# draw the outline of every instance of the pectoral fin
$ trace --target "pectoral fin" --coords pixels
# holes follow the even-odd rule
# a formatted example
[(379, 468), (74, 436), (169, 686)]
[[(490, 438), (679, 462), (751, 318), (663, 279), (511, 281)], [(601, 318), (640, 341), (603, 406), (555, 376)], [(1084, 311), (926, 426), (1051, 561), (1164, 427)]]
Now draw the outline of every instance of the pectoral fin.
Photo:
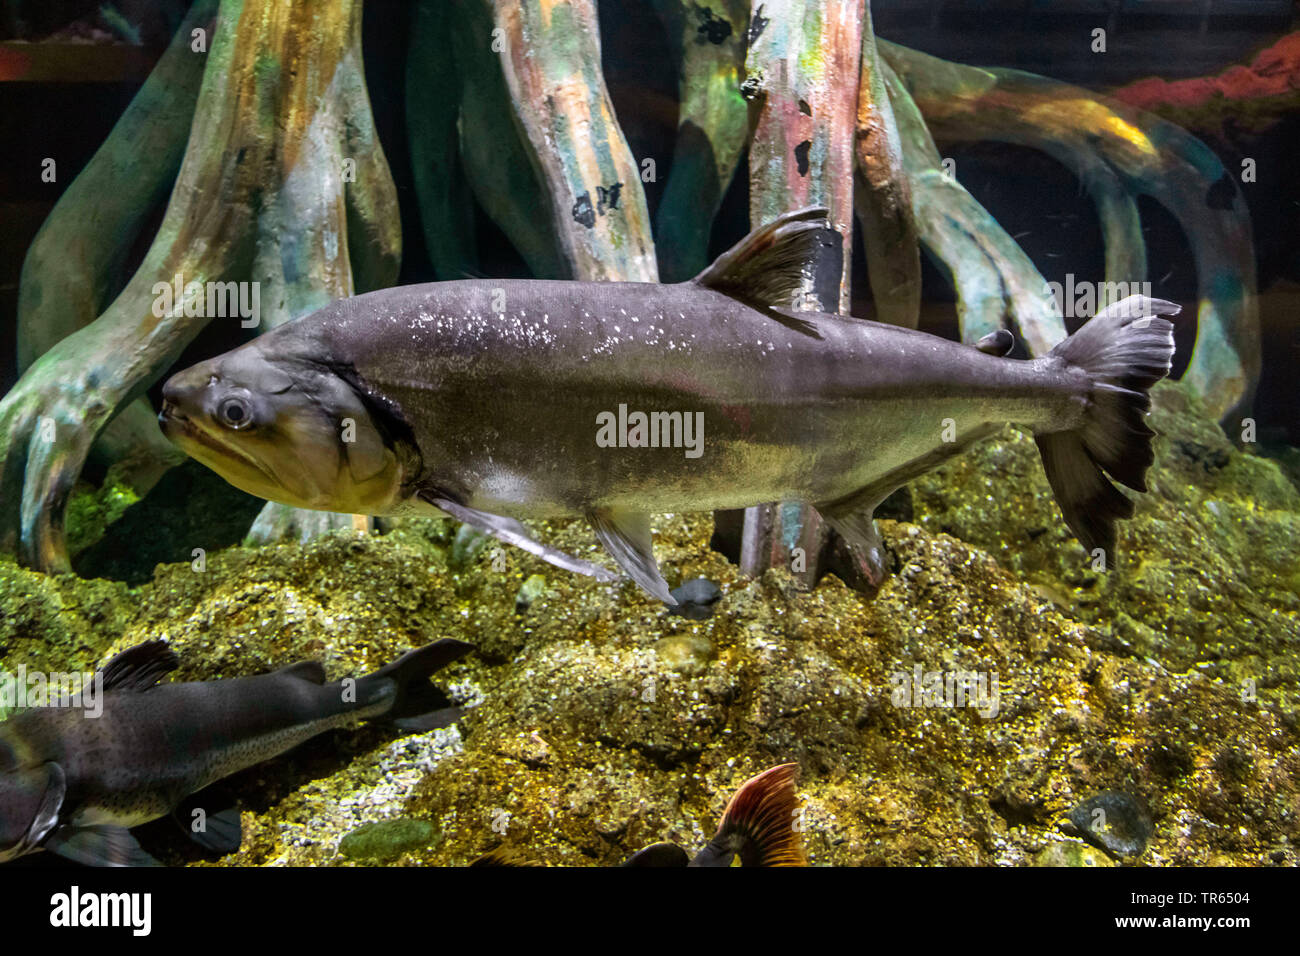
[(95, 825), (84, 827), (64, 826), (55, 831), (43, 844), (43, 848), (71, 861), (90, 866), (117, 867), (162, 865), (143, 849), (128, 829), (113, 825)]
[(0, 862), (33, 852), (57, 825), (67, 792), (66, 776), (60, 764), (50, 761), (36, 768), (10, 770), (0, 773)]
[(675, 606), (678, 602), (672, 595), (657, 566), (652, 549), (652, 536), (649, 516), (641, 513), (604, 509), (591, 512), (587, 516), (601, 543), (633, 580), (654, 597), (666, 604)]
[(396, 719), (392, 723), (401, 730), (408, 733), (421, 733), (450, 726), (460, 719), (464, 714), (463, 708), (453, 706), (439, 709), (415, 716)]
[(516, 520), (477, 510), (443, 496), (421, 494), (422, 499), (456, 519), (479, 529), (503, 541), (535, 555), (556, 566), (606, 582), (617, 580), (616, 576), (608, 570), (597, 565), (577, 558), (543, 544), (530, 537), (524, 527)]

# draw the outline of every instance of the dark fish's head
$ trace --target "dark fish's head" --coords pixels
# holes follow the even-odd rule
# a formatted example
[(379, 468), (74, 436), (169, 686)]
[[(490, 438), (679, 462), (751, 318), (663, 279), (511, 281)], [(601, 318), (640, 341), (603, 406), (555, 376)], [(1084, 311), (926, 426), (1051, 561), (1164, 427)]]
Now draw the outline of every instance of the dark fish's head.
[(47, 763), (37, 767), (0, 771), (0, 863), (33, 852), (57, 824), (66, 791), (65, 775), (57, 763)]
[(216, 358), (200, 363), (171, 377), (164, 386), (160, 426), (170, 440), (235, 486), (255, 496), (301, 508), (359, 514), (386, 514), (398, 494), (402, 475), (398, 456), (362, 395), (339, 371), (294, 351), (292, 340), (272, 333)]

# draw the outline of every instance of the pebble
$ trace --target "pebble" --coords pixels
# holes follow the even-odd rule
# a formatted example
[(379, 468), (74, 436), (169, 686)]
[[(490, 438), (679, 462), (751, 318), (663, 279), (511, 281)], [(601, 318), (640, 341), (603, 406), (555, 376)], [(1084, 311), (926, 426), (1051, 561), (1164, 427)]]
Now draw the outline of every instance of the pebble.
[(1113, 855), (1135, 857), (1143, 853), (1154, 829), (1149, 815), (1138, 799), (1121, 791), (1106, 791), (1081, 802), (1069, 812), (1069, 820), (1085, 838)]

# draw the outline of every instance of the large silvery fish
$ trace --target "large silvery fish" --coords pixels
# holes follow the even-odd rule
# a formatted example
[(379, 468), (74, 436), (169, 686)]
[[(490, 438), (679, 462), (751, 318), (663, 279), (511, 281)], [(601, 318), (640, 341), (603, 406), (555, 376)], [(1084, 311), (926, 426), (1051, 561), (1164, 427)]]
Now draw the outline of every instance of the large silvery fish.
[(172, 377), (164, 388), (163, 431), (187, 452), (251, 494), (301, 507), (377, 515), (434, 507), (573, 569), (592, 573), (593, 567), (532, 542), (516, 519), (585, 516), (608, 551), (635, 581), (660, 600), (674, 604), (652, 554), (649, 519), (653, 513), (733, 509), (778, 500), (808, 502), (877, 568), (884, 554), (871, 517), (875, 507), (896, 488), (1009, 422), (1032, 428), (1065, 520), (1087, 549), (1113, 549), (1115, 520), (1132, 514), (1132, 503), (1106, 476), (1141, 491), (1152, 457), (1148, 389), (1171, 370), (1174, 304), (1135, 296), (1107, 308), (1046, 356), (1035, 360), (1006, 359), (1009, 335), (993, 335), (977, 348), (897, 327), (794, 308), (830, 247), (825, 210), (808, 208), (756, 230), (692, 281), (669, 285), (528, 280), (465, 280), (399, 287), (342, 300)]
[[(128, 829), (172, 813), (184, 799), (222, 778), (283, 753), (317, 735), (361, 719), (424, 712), (397, 720), (405, 729), (425, 729), (452, 723), (458, 714), (426, 680), (433, 672), (471, 651), (472, 646), (453, 640), (442, 640), (409, 652), (389, 666), (353, 681), (326, 683), (322, 665), (308, 660), (265, 675), (205, 682), (157, 683), (179, 663), (169, 645), (159, 641), (139, 645), (118, 655), (103, 668), (102, 713), (92, 718), (77, 707), (34, 707), (0, 722), (0, 862), (42, 849), (90, 865), (149, 865), (155, 862), (139, 845)], [(211, 850), (233, 853), (240, 841), (238, 812), (221, 811), (208, 816), (202, 829), (181, 821), (197, 842)]]

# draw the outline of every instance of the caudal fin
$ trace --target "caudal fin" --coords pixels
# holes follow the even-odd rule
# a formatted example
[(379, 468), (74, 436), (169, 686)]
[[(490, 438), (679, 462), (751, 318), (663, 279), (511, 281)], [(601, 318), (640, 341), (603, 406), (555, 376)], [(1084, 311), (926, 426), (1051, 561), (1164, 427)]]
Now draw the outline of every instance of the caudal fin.
[(372, 695), (391, 694), (392, 704), (383, 714), (404, 730), (415, 731), (435, 729), (453, 722), (460, 712), (451, 706), (445, 695), (427, 681), (435, 672), (474, 650), (473, 645), (451, 639), (442, 639), (406, 653), (402, 657), (358, 681), (357, 696), (360, 701)]
[(1068, 526), (1088, 551), (1100, 548), (1113, 555), (1116, 520), (1132, 516), (1135, 506), (1106, 476), (1137, 491), (1147, 491), (1145, 473), (1155, 459), (1151, 441), (1155, 434), (1144, 422), (1151, 406), (1149, 389), (1171, 371), (1174, 350), (1173, 323), (1162, 316), (1179, 314), (1180, 305), (1136, 294), (1107, 307), (1049, 353), (1088, 374), (1091, 383), (1087, 394), (1084, 422), (1074, 430), (1036, 435), (1046, 474)]

